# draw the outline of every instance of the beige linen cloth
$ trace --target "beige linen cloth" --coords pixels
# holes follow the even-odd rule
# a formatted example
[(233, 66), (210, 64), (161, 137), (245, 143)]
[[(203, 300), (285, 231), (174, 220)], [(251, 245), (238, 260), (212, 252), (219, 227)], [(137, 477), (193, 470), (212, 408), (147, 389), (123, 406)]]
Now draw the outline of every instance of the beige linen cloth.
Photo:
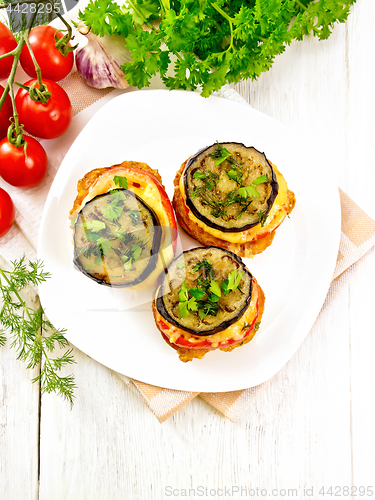
[[(67, 151), (79, 133), (96, 111), (112, 98), (123, 92), (116, 90), (98, 90), (87, 87), (76, 73), (73, 73), (60, 83), (68, 93), (72, 102), (74, 116), (71, 127), (60, 139), (41, 141), (49, 157), (49, 171), (44, 182), (36, 188), (25, 191), (13, 188), (0, 179), (0, 186), (6, 189), (12, 197), (16, 208), (16, 222), (10, 232), (0, 242), (0, 255), (9, 261), (14, 260), (25, 254), (29, 259), (35, 259), (40, 221), (45, 201), (53, 179)], [(365, 256), (375, 246), (375, 222), (354, 203), (345, 193), (340, 190), (342, 217), (341, 239), (336, 268), (330, 288), (323, 309), (337, 293), (340, 287), (347, 284)], [(173, 390), (157, 387), (119, 375), (126, 384), (140, 394), (157, 418), (162, 422), (198, 395), (232, 421), (236, 421), (250, 406), (255, 388), (223, 393), (202, 393)], [(246, 101), (232, 89), (226, 87), (216, 94), (247, 105)]]

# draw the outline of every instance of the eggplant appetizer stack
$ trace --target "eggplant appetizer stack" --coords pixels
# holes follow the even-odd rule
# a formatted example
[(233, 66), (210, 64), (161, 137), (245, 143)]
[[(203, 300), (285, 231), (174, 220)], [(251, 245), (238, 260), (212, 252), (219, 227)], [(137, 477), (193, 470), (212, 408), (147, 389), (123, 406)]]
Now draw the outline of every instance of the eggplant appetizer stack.
[(265, 155), (254, 148), (233, 142), (217, 143), (201, 150), (183, 164), (177, 173), (174, 181), (175, 187), (173, 202), (178, 221), (184, 230), (204, 245), (215, 245), (232, 251), (241, 257), (250, 257), (261, 252), (271, 244), (277, 228), (288, 214), (293, 210), (295, 203), (294, 193), (289, 190), (283, 176), (267, 159)]
[(206, 353), (216, 349), (229, 351), (250, 341), (254, 336), (259, 326), (263, 312), (265, 298), (262, 290), (243, 263), (241, 259), (231, 252), (217, 247), (212, 246), (185, 251), (170, 264), (160, 286), (156, 290), (153, 305), (153, 311), (155, 322), (163, 337), (171, 347), (177, 350), (181, 361), (186, 362), (196, 358), (201, 359)]
[(133, 289), (145, 289), (154, 285), (159, 275), (173, 259), (176, 243), (176, 223), (172, 207), (161, 181), (160, 174), (144, 163), (132, 162), (124, 162), (119, 165), (93, 170), (85, 175), (78, 183), (77, 188), (78, 194), (70, 213), (71, 225), (73, 229), (74, 262), (81, 272), (90, 278), (103, 285), (122, 287), (129, 287)]

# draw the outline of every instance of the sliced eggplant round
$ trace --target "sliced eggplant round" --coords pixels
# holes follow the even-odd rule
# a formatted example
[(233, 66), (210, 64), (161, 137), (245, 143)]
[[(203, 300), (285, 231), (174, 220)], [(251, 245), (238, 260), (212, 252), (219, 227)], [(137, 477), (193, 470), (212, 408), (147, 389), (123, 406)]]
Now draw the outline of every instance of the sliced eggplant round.
[(171, 263), (166, 272), (156, 298), (156, 307), (159, 313), (170, 323), (185, 331), (198, 336), (205, 336), (214, 334), (227, 328), (241, 318), (250, 303), (252, 292), (252, 276), (238, 256), (231, 252), (218, 247), (211, 246), (189, 250), (182, 253)]
[(156, 266), (162, 233), (159, 222), (153, 210), (149, 207), (136, 195), (132, 191), (124, 189), (116, 189), (97, 196), (84, 205), (78, 214), (74, 231), (74, 262), (80, 271), (97, 282), (106, 286), (128, 287), (133, 286), (143, 281)]
[(187, 204), (195, 216), (210, 227), (226, 232), (236, 232), (248, 229), (260, 223), (263, 224), (277, 196), (279, 187), (273, 167), (264, 154), (252, 147), (246, 147), (243, 143), (227, 142), (225, 143), (217, 143), (201, 150), (187, 161), (183, 174), (183, 178)]

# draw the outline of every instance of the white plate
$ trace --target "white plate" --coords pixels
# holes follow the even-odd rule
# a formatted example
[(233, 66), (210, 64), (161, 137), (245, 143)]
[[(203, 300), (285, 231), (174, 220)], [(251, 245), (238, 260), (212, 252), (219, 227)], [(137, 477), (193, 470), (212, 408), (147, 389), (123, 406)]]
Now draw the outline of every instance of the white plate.
[[(181, 91), (148, 90), (122, 94), (109, 102), (95, 115), (75, 141), (62, 163), (48, 196), (42, 219), (38, 253), (52, 277), (40, 286), (40, 298), (49, 318), (56, 327), (66, 327), (69, 341), (91, 357), (118, 372), (141, 381), (173, 389), (207, 392), (237, 390), (257, 385), (272, 377), (293, 355), (311, 328), (323, 304), (335, 267), (340, 237), (340, 206), (337, 186), (328, 174), (329, 166), (325, 164), (324, 157), (314, 158), (315, 148), (304, 146), (299, 138), (278, 122), (250, 107), (217, 97), (203, 98), (196, 93)], [(149, 299), (151, 293), (112, 289), (97, 284), (77, 271), (72, 265), (73, 247), (68, 215), (76, 195), (76, 182), (87, 172), (95, 168), (109, 166), (127, 160), (146, 162), (161, 173), (168, 195), (172, 197), (174, 175), (183, 161), (202, 147), (218, 141), (242, 142), (265, 152), (268, 158), (277, 165), (296, 195), (297, 202), (294, 210), (277, 231), (272, 245), (261, 254), (245, 262), (266, 293), (265, 311), (260, 330), (249, 344), (228, 354), (218, 350), (207, 354), (203, 360), (182, 363), (174, 350), (167, 345), (154, 325)], [(181, 231), (179, 245), (185, 249), (200, 245)]]

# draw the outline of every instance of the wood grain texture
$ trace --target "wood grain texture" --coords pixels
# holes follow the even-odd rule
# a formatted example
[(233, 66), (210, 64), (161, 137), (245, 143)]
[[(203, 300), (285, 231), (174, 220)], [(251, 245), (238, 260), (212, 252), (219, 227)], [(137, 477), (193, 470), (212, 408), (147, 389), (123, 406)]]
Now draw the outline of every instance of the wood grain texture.
[[(116, 375), (74, 348), (77, 364), (72, 367), (78, 387), (73, 411), (64, 401), (53, 395), (42, 396), (40, 431), (40, 489), (37, 493), (37, 395), (21, 365), (13, 361), (8, 350), (0, 350), (2, 375), (0, 482), (0, 497), (9, 500), (29, 498), (45, 500), (156, 500), (168, 498), (166, 487), (184, 489), (237, 487), (266, 489), (269, 494), (273, 488), (297, 489), (303, 499), (303, 488), (313, 488), (313, 499), (323, 498), (318, 491), (323, 486), (369, 486), (375, 483), (375, 435), (373, 423), (375, 416), (374, 379), (375, 332), (373, 315), (375, 262), (373, 251), (359, 273), (320, 315), (314, 327), (296, 354), (275, 377), (253, 390), (254, 400), (249, 412), (235, 425), (224, 418), (198, 397), (163, 424), (159, 423), (139, 397), (128, 389)], [(323, 43), (311, 38), (292, 45), (277, 59), (273, 68), (256, 82), (243, 82), (235, 87), (255, 108), (272, 116), (305, 135), (312, 146), (307, 155), (321, 153), (330, 157), (330, 167), (337, 177), (339, 185), (375, 219), (375, 203), (372, 194), (375, 181), (375, 150), (374, 45), (375, 5), (373, 0), (358, 0), (346, 25), (336, 26), (332, 37)], [(292, 494), (280, 495), (273, 498), (293, 498)], [(311, 179), (318, 186), (323, 179)]]
[[(36, 500), (38, 496), (39, 439), (39, 386), (31, 383), (31, 379), (38, 374), (38, 366), (33, 370), (26, 370), (24, 364), (16, 359), (17, 354), (15, 349), (10, 348), (11, 340), (9, 336), (6, 345), (0, 349), (0, 498), (6, 500), (20, 499), (29, 500)], [(27, 304), (33, 307), (38, 303), (34, 291), (30, 289), (25, 291), (24, 298)], [(0, 256), (0, 268), (7, 269), (7, 265)]]

